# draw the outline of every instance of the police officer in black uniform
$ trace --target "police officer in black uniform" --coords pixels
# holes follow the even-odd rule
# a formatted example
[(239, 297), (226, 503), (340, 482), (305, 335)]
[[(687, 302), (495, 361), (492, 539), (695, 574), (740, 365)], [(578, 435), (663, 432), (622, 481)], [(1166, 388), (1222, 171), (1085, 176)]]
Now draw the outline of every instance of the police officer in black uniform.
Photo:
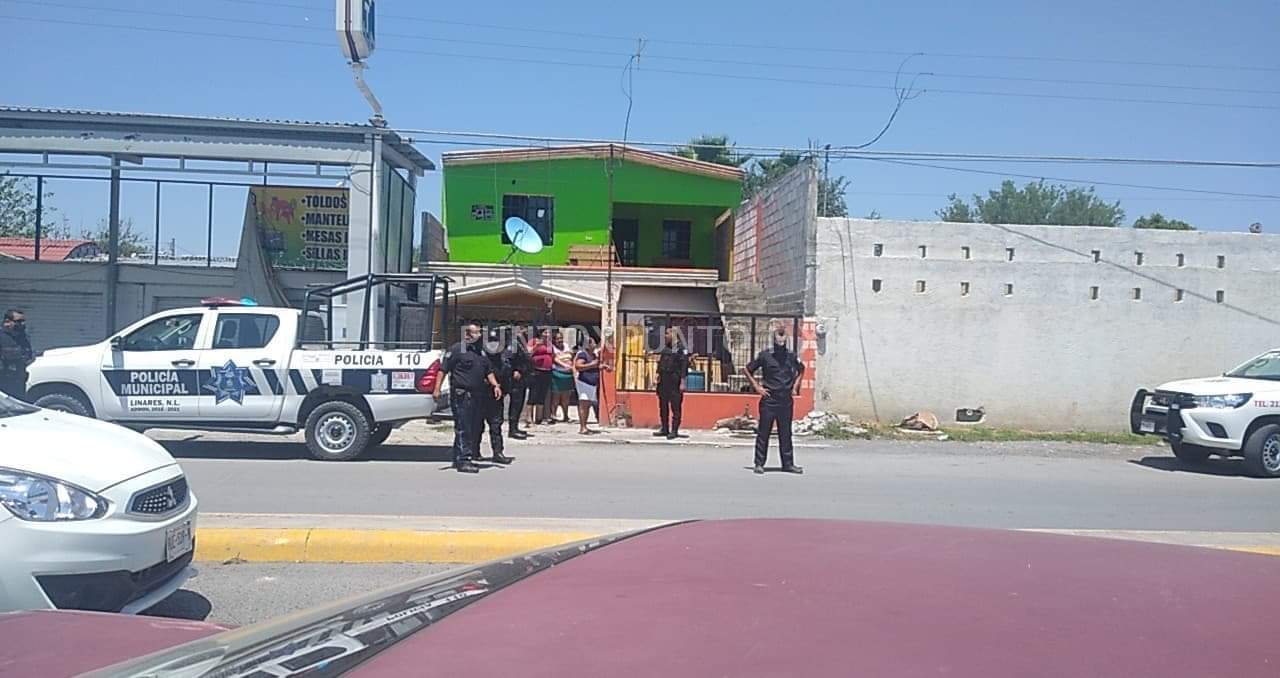
[(529, 377), (533, 371), (532, 359), (528, 349), (526, 338), (522, 330), (516, 330), (511, 343), (505, 353), (505, 358), (511, 369), (511, 377), (507, 418), (508, 424), (508, 434), (512, 439), (523, 440), (529, 437), (519, 426), (527, 398)]
[(509, 464), (515, 459), (504, 455), (504, 443), (502, 430), (503, 410), (503, 396), (510, 391), (514, 371), (508, 359), (506, 349), (503, 345), (501, 331), (492, 328), (486, 337), (483, 348), (485, 357), (489, 364), (494, 377), (501, 390), (497, 391), (482, 390), (481, 404), (482, 414), (475, 436), (475, 446), (472, 451), (476, 459), (480, 458), (479, 446), (483, 437), (484, 427), (488, 427), (493, 462), (499, 464)]
[[(803, 474), (803, 469), (794, 463), (792, 439), (793, 396), (805, 369), (795, 353), (788, 348), (788, 338), (784, 327), (777, 327), (773, 334), (772, 348), (761, 352), (743, 371), (756, 393), (761, 396), (754, 457), (754, 473), (763, 474), (768, 450), (769, 438), (776, 422), (778, 432), (782, 470), (789, 473)], [(757, 370), (762, 370), (763, 384), (757, 381), (753, 373)]]
[(661, 429), (653, 434), (656, 437), (665, 437), (671, 440), (678, 438), (682, 415), (683, 391), (692, 356), (682, 343), (679, 332), (674, 327), (668, 327), (665, 332), (665, 339), (663, 347), (659, 353), (657, 394), (659, 402)]
[(33, 354), (29, 340), (26, 334), (26, 321), (24, 312), (15, 309), (5, 310), (0, 328), (0, 391), (18, 400), (26, 400), (26, 385), (28, 378), (27, 366), (33, 361)]
[[(481, 332), (476, 324), (468, 324), (463, 329), (463, 341), (454, 345), (446, 352), (442, 365), (442, 371), (448, 375), (451, 387), (450, 404), (454, 420), (455, 433), (452, 451), (454, 469), (464, 473), (478, 473), (479, 469), (471, 460), (474, 451), (478, 450), (479, 429), (483, 412), (482, 407), (487, 390), (493, 398), (501, 399), (501, 390), (480, 344)], [(437, 380), (434, 395), (438, 400), (441, 393), (441, 380)]]

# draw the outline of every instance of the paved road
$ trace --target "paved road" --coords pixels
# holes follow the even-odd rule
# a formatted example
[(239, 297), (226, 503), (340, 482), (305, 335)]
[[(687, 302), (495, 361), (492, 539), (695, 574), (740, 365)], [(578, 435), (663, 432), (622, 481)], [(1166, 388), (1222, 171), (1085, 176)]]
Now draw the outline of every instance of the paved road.
[(370, 564), (358, 565), (273, 563), (228, 565), (204, 563), (198, 566), (198, 574), (176, 593), (146, 613), (150, 615), (209, 621), (234, 626), (240, 626), (284, 615), (289, 613), (451, 569), (450, 565), (428, 564)]
[(930, 442), (856, 441), (831, 448), (799, 450), (799, 461), (809, 472), (801, 477), (772, 473), (759, 478), (750, 472), (750, 449), (698, 445), (537, 445), (535, 440), (514, 444), (508, 452), (520, 458), (511, 468), (491, 468), (473, 477), (449, 471), (446, 450), (441, 446), (390, 445), (369, 461), (336, 463), (309, 461), (302, 445), (285, 440), (169, 442), (163, 443), (181, 460), (206, 511), (230, 513), (353, 514), (444, 516), (499, 516), (609, 519), (664, 519), (769, 516), (849, 518), (1011, 528), (1243, 531), (1280, 532), (1280, 482), (1243, 477), (1238, 462), (1218, 462), (1199, 470), (1183, 470), (1163, 448), (1036, 443), (969, 444)]

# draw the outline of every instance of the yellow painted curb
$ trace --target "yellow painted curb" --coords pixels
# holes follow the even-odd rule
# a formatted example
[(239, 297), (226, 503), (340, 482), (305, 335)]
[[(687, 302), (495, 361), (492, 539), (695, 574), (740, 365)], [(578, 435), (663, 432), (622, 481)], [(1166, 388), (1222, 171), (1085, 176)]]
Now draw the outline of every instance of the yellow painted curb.
[(457, 532), (439, 531), (334, 529), (323, 528), (197, 528), (195, 560), (204, 561), (372, 563), (401, 562), (477, 563), (599, 536), (589, 532), (474, 531)]
[(1212, 547), (1229, 550), (1275, 556), (1280, 556), (1280, 546), (1257, 546), (1235, 545), (1227, 546)]

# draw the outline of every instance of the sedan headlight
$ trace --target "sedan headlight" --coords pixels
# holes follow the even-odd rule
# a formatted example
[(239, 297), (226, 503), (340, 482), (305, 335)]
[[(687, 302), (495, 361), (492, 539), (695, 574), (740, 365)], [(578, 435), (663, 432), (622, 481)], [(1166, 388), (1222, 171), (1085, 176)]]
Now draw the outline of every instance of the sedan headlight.
[(1204, 396), (1197, 396), (1192, 399), (1195, 405), (1202, 408), (1231, 409), (1237, 408), (1242, 406), (1248, 402), (1253, 395), (1249, 393), (1222, 395)]
[(91, 492), (59, 480), (18, 471), (0, 468), (0, 503), (16, 517), (23, 520), (45, 522), (87, 520), (103, 517), (107, 509), (107, 501)]

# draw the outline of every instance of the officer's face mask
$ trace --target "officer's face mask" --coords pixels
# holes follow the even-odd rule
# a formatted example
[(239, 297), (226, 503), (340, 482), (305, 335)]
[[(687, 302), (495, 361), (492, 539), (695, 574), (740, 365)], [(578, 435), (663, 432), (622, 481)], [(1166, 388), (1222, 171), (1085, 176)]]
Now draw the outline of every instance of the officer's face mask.
[(776, 332), (773, 337), (773, 345), (775, 350), (785, 349), (787, 345), (787, 337), (785, 333), (781, 332)]
[(501, 352), (501, 342), (491, 339), (484, 343), (484, 348), (487, 353), (492, 354), (496, 354)]

